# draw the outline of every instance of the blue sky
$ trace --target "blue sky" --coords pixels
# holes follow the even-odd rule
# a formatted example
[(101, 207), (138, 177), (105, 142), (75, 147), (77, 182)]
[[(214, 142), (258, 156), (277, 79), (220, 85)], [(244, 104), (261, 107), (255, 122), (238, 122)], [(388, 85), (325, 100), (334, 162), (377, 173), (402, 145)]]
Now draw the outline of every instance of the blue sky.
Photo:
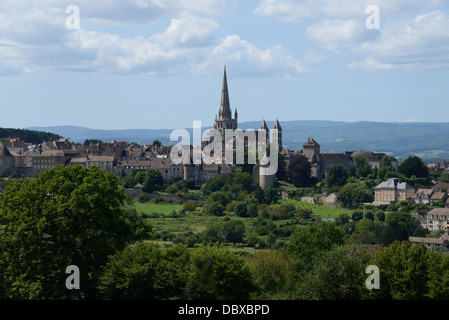
[[(210, 126), (219, 108), (222, 81), (223, 65), (227, 66), (231, 107), (239, 109), (239, 122), (259, 120), (315, 120), (403, 122), (408, 121), (449, 121), (448, 103), (449, 99), (449, 1), (436, 0), (128, 0), (89, 1), (85, 0), (2, 0), (0, 4), (0, 127), (24, 128), (34, 126), (75, 125), (98, 129), (150, 129), (191, 127), (193, 121), (202, 121), (204, 126)], [(379, 8), (380, 29), (367, 29), (365, 23), (370, 14), (365, 11), (370, 4)], [(80, 29), (67, 29), (66, 21), (70, 14), (65, 11), (70, 4), (79, 8)]]

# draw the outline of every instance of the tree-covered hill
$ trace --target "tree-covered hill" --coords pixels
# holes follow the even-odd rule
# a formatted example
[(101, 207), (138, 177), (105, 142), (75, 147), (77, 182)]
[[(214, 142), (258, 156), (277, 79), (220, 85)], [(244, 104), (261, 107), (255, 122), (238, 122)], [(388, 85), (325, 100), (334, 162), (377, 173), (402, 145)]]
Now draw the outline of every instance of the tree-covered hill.
[(4, 128), (0, 128), (0, 140), (5, 139), (14, 138), (18, 138), (23, 141), (35, 144), (39, 144), (46, 141), (55, 141), (61, 138), (60, 135), (48, 132), (39, 131), (24, 129)]

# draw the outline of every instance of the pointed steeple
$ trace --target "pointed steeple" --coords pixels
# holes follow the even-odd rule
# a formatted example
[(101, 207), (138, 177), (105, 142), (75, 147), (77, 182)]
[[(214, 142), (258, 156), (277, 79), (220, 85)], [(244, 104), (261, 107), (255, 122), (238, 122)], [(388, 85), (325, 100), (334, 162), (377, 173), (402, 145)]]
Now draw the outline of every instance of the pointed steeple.
[(228, 86), (227, 81), (226, 67), (225, 65), (224, 70), (223, 84), (222, 91), (221, 104), (219, 114), (219, 118), (222, 119), (232, 119), (232, 117), (229, 98)]
[(274, 125), (273, 129), (277, 129), (278, 131), (282, 131), (282, 129), (278, 120), (277, 118), (276, 121)]
[(268, 130), (268, 127), (264, 119), (263, 119), (262, 123), (260, 127), (260, 129), (263, 129)]

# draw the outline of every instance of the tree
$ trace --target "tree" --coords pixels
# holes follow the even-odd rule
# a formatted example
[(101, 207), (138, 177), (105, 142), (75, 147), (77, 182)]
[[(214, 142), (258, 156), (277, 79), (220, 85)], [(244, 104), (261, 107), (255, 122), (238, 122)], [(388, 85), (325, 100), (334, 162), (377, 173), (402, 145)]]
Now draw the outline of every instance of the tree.
[(190, 263), (192, 270), (190, 280), (186, 289), (186, 298), (194, 300), (204, 300), (209, 299), (224, 300), (247, 300), (255, 288), (250, 271), (243, 257), (237, 255), (225, 249), (216, 247), (205, 246), (194, 250), (192, 253)]
[(430, 273), (429, 255), (432, 252), (421, 245), (412, 245), (407, 241), (400, 242), (396, 241), (389, 246), (381, 249), (376, 253), (373, 264), (379, 268), (381, 279), (380, 290), (373, 290), (369, 294), (378, 299), (411, 300), (425, 299), (429, 291), (428, 284)]
[(287, 172), (285, 157), (282, 153), (278, 153), (278, 169), (276, 173), (276, 179), (279, 181), (285, 181), (288, 179)]
[(246, 191), (251, 193), (254, 189), (254, 178), (252, 174), (252, 173), (245, 172), (241, 171), (236, 171), (232, 176), (228, 183), (230, 185), (236, 186), (241, 186), (241, 189)]
[(299, 281), (299, 290), (298, 294), (300, 299), (309, 300), (359, 300), (363, 299), (367, 291), (365, 284), (366, 277), (365, 270), (371, 258), (371, 254), (362, 248), (354, 247), (351, 248), (340, 246), (324, 252), (313, 259), (313, 265), (310, 271), (304, 274)]
[(215, 202), (220, 203), (224, 208), (230, 201), (230, 200), (224, 192), (220, 191), (214, 191), (209, 197), (208, 201), (211, 202)]
[(414, 218), (410, 213), (398, 211), (400, 212), (390, 212), (386, 217), (385, 222), (393, 231), (394, 238), (397, 240), (402, 241), (408, 240), (410, 236), (422, 237), (425, 235), (424, 230), (421, 225), (418, 219)]
[(409, 178), (413, 176), (417, 177), (418, 178), (427, 178), (429, 175), (429, 171), (425, 163), (417, 156), (411, 156), (404, 160), (404, 161), (399, 167), (399, 172), (403, 174), (407, 177)]
[[(106, 173), (95, 167), (84, 169), (79, 166), (70, 166), (44, 171), (38, 179), (12, 183), (0, 198), (0, 226), (4, 226), (0, 235), (0, 281), (6, 288), (3, 298), (20, 299), (63, 299), (92, 298), (96, 296), (101, 268), (106, 264), (109, 255), (121, 250), (129, 243), (138, 239), (147, 239), (151, 234), (151, 228), (145, 223), (132, 224), (127, 218), (128, 213), (122, 208), (125, 197), (124, 190), (118, 188), (119, 180), (113, 173)], [(77, 265), (80, 271), (81, 290), (69, 291), (64, 286), (67, 275), (64, 270), (71, 265)]]
[(117, 253), (110, 258), (101, 277), (101, 282), (99, 286), (102, 298), (115, 300), (119, 299), (124, 300), (161, 300), (174, 299), (183, 297), (191, 271), (190, 264), (190, 254), (186, 247), (182, 245), (177, 245), (171, 248), (163, 249), (156, 244), (140, 242), (135, 245), (128, 246), (122, 251)]
[(208, 204), (207, 209), (206, 209), (209, 214), (216, 216), (223, 216), (225, 213), (225, 208), (220, 203), (216, 202), (210, 202), (212, 203)]
[(136, 181), (133, 175), (128, 175), (130, 176), (125, 176), (122, 180), (124, 188), (129, 189), (127, 188), (132, 188), (136, 185)]
[(247, 217), (248, 215), (247, 205), (243, 202), (238, 202), (234, 207), (234, 213), (239, 217)]
[(339, 193), (339, 197), (342, 202), (344, 206), (349, 206), (353, 204), (360, 204), (366, 202), (373, 202), (374, 196), (372, 190), (366, 186), (358, 183), (349, 183), (342, 187)]
[(315, 226), (308, 226), (295, 234), (292, 242), (286, 248), (287, 252), (296, 257), (298, 261), (298, 266), (300, 270), (308, 270), (311, 266), (311, 262), (314, 256), (324, 251), (331, 250), (334, 246), (338, 246), (344, 244), (344, 237), (345, 233), (333, 223), (321, 223)]
[(355, 157), (355, 163), (354, 168), (355, 166), (355, 171), (356, 177), (361, 178), (365, 178), (370, 174), (372, 173), (372, 169), (371, 166), (366, 158), (361, 155), (359, 155)]
[(194, 211), (196, 208), (196, 202), (192, 200), (187, 200), (183, 207), (184, 212), (185, 211), (191, 212)]
[(242, 243), (246, 230), (244, 223), (240, 220), (231, 220), (224, 223), (222, 229), (222, 233), (224, 241), (230, 243)]
[(390, 156), (386, 155), (382, 157), (382, 158), (379, 165), (379, 169), (377, 173), (377, 178), (383, 181), (387, 179), (390, 176), (394, 176), (396, 173), (396, 171), (393, 165), (392, 165)]
[(349, 177), (349, 173), (347, 169), (341, 164), (336, 164), (330, 168), (326, 179), (326, 184), (329, 188), (336, 187), (340, 187), (345, 185), (346, 184)]
[(147, 175), (145, 179), (143, 187), (143, 191), (144, 191), (148, 193), (153, 193), (161, 188), (164, 184), (164, 180), (161, 172), (157, 169), (150, 169), (147, 173)]
[(353, 221), (358, 221), (362, 219), (363, 219), (363, 213), (364, 215), (363, 211), (359, 210), (355, 210), (354, 212), (353, 210), (351, 217)]
[(263, 250), (251, 255), (247, 261), (247, 264), (254, 279), (254, 283), (258, 288), (256, 299), (265, 299), (278, 298), (283, 299), (292, 297), (296, 282), (297, 275), (296, 272), (296, 261), (290, 254), (276, 250)]
[(201, 188), (202, 193), (207, 196), (211, 194), (212, 192), (221, 190), (225, 183), (224, 184), (223, 176), (221, 175), (216, 175), (206, 180), (206, 181)]
[(143, 184), (145, 181), (147, 175), (146, 172), (142, 171), (140, 171), (136, 173), (135, 177), (135, 181), (138, 183)]
[(152, 145), (158, 147), (162, 146), (162, 143), (157, 139), (155, 140), (154, 140)]
[(308, 160), (308, 158), (301, 154), (294, 154), (290, 159), (289, 165), (287, 171), (289, 179), (295, 186), (300, 187), (305, 187), (310, 185), (311, 181), (311, 164)]

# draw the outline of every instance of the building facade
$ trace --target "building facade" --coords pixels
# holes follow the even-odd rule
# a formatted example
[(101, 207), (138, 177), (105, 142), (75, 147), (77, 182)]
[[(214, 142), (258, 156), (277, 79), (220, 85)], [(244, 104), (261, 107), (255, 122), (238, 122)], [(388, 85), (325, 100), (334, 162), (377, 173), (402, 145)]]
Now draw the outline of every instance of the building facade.
[(415, 192), (415, 188), (397, 178), (392, 178), (378, 185), (374, 189), (375, 193), (374, 198), (374, 205), (383, 205), (394, 204), (400, 201), (404, 200), (413, 199)]

